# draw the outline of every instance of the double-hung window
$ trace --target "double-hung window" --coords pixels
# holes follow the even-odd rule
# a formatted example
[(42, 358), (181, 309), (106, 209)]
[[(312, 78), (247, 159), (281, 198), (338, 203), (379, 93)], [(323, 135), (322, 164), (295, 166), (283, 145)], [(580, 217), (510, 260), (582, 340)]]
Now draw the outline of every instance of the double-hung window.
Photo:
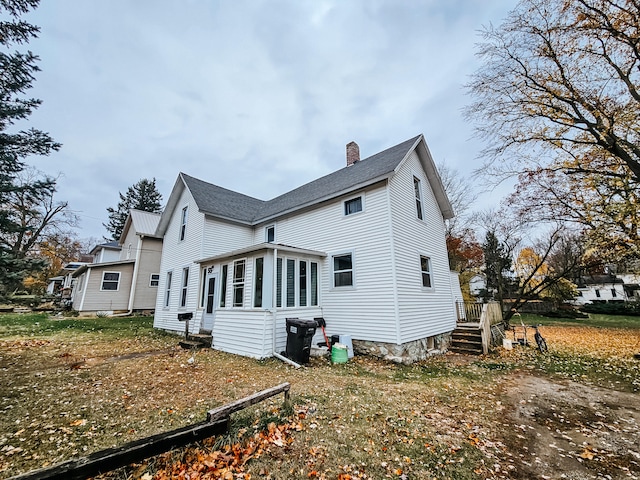
[(233, 307), (243, 307), (244, 292), (245, 276), (245, 265), (246, 261), (244, 259), (234, 261), (233, 272)]
[(186, 307), (188, 290), (189, 272), (189, 267), (184, 267), (182, 274), (182, 282), (180, 300), (180, 307)]
[(432, 278), (431, 265), (430, 258), (425, 256), (420, 256), (420, 261), (422, 281), (422, 286), (426, 288), (432, 288)]
[(179, 238), (180, 242), (181, 241), (185, 240), (186, 234), (187, 218), (188, 208), (186, 205), (182, 210), (181, 219)]
[(165, 293), (165, 301), (164, 305), (165, 307), (169, 307), (171, 293), (172, 275), (172, 271), (168, 271), (167, 274), (166, 278)]
[(415, 194), (417, 217), (421, 220), (423, 219), (422, 200), (421, 186), (421, 182), (418, 178), (414, 176), (413, 178)]
[(351, 252), (346, 254), (334, 255), (332, 258), (334, 287), (338, 287), (353, 286), (353, 258)]
[(150, 277), (150, 281), (149, 286), (152, 287), (158, 287), (159, 283), (160, 275), (158, 274), (151, 274)]
[(344, 215), (346, 216), (360, 212), (363, 210), (362, 197), (360, 196), (355, 198), (344, 201)]
[(119, 288), (120, 272), (103, 272), (103, 276), (102, 280), (101, 289), (103, 291), (117, 291)]
[(227, 282), (228, 269), (228, 265), (226, 264), (222, 266), (221, 281), (220, 304), (220, 308), (225, 308), (226, 304)]

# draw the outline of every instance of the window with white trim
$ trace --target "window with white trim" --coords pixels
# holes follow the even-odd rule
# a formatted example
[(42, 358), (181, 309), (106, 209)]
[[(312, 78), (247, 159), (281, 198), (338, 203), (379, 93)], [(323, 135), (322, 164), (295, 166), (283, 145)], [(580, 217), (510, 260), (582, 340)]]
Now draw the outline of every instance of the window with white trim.
[(185, 267), (182, 271), (182, 282), (181, 287), (180, 302), (179, 307), (186, 307), (187, 301), (188, 290), (189, 274), (189, 267)]
[(265, 228), (265, 241), (268, 243), (274, 243), (275, 241), (275, 226), (272, 225)]
[(422, 286), (426, 288), (432, 288), (432, 278), (431, 265), (430, 258), (425, 256), (420, 256), (420, 261), (422, 282)]
[(306, 259), (294, 258), (284, 258), (278, 257), (276, 261), (276, 307), (280, 308), (284, 305), (286, 307), (291, 308), (313, 306), (317, 306), (319, 301), (318, 263)]
[(179, 240), (182, 241), (185, 239), (186, 235), (187, 216), (188, 210), (188, 206), (186, 206), (182, 209), (181, 218), (180, 231), (179, 236)]
[(422, 201), (421, 186), (421, 182), (418, 178), (414, 176), (413, 178), (415, 195), (416, 203), (417, 216), (421, 221), (423, 218)]
[(286, 259), (286, 307), (296, 307), (295, 284), (296, 269), (295, 267), (296, 263), (295, 259)]
[(254, 303), (254, 307), (258, 308), (262, 307), (263, 280), (264, 268), (264, 257), (259, 257), (255, 259), (254, 279), (255, 277)]
[(101, 287), (101, 291), (117, 291), (119, 288), (120, 272), (103, 272)]
[(160, 275), (156, 273), (152, 273), (151, 275), (150, 273), (150, 281), (149, 286), (152, 287), (158, 287), (159, 283)]
[(360, 196), (355, 198), (344, 201), (344, 215), (346, 216), (354, 214), (363, 211), (363, 206), (362, 197)]
[(245, 266), (246, 262), (244, 259), (234, 261), (233, 272), (233, 307), (243, 307), (244, 292), (245, 276)]
[(165, 293), (165, 300), (164, 305), (165, 307), (169, 307), (171, 293), (172, 275), (172, 271), (168, 271), (167, 274), (166, 278)]
[(228, 265), (226, 264), (222, 266), (221, 281), (220, 304), (221, 309), (226, 307), (227, 280), (228, 270)]
[(353, 257), (351, 253), (346, 253), (332, 256), (333, 278), (334, 287), (338, 287), (353, 286)]

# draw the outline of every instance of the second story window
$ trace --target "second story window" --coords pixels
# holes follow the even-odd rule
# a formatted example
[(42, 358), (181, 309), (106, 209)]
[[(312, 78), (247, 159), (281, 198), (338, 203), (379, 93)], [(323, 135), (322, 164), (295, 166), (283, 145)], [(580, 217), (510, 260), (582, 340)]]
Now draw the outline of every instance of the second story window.
[(345, 216), (360, 212), (363, 210), (362, 197), (357, 197), (344, 202), (344, 214)]
[(414, 176), (413, 178), (415, 194), (417, 216), (421, 221), (423, 218), (422, 202), (421, 187), (421, 182), (418, 178)]
[(270, 226), (265, 228), (265, 239), (267, 243), (271, 243), (275, 242), (275, 228), (274, 226)]
[(185, 239), (186, 233), (188, 207), (186, 206), (182, 209), (181, 220), (179, 238), (180, 241), (183, 241)]

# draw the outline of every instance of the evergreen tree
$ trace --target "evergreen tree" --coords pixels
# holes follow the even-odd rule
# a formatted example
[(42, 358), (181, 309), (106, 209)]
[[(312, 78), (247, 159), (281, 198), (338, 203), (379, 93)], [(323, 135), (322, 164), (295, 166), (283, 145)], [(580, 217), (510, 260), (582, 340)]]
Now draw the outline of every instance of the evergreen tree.
[(112, 240), (119, 240), (128, 216), (130, 209), (135, 209), (148, 212), (159, 213), (161, 212), (162, 195), (158, 192), (156, 185), (156, 180), (154, 177), (152, 180), (142, 179), (132, 186), (128, 188), (126, 194), (119, 193), (120, 200), (116, 208), (110, 207), (106, 208), (109, 214), (109, 222), (103, 225), (111, 235)]
[(505, 277), (505, 273), (511, 268), (511, 260), (509, 251), (502, 242), (500, 242), (494, 232), (488, 231), (485, 238), (485, 241), (482, 247), (484, 255), (485, 263), (484, 271), (486, 278), (486, 287), (487, 291), (492, 298), (501, 303), (504, 298), (508, 288), (509, 279)]
[[(26, 168), (25, 159), (31, 155), (48, 155), (62, 146), (52, 139), (48, 133), (32, 128), (25, 130), (12, 129), (15, 123), (25, 121), (42, 102), (38, 99), (23, 97), (32, 86), (35, 73), (40, 70), (37, 64), (39, 59), (31, 52), (9, 51), (16, 45), (21, 45), (36, 37), (39, 31), (38, 27), (21, 20), (20, 16), (37, 7), (40, 0), (0, 0), (0, 13), (3, 17), (0, 21), (0, 239), (6, 239), (22, 233), (24, 228), (7, 205), (11, 196), (21, 193), (37, 198), (55, 190), (55, 181), (49, 178), (25, 184), (16, 184), (16, 177)], [(0, 296), (17, 288), (29, 273), (44, 266), (44, 261), (28, 257), (22, 252), (16, 252), (2, 240), (0, 244)]]

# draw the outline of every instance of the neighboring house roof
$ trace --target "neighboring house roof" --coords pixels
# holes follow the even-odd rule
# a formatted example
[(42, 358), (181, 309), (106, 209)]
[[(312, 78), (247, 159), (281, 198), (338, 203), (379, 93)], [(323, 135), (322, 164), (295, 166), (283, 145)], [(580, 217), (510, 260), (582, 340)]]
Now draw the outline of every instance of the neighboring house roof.
[(120, 241), (122, 241), (126, 236), (130, 228), (133, 228), (136, 234), (142, 236), (150, 236), (154, 237), (161, 215), (160, 213), (147, 212), (135, 209), (130, 209), (129, 213), (121, 234)]
[(623, 279), (613, 276), (604, 274), (606, 275), (597, 275), (583, 276), (579, 278), (576, 282), (579, 288), (585, 288), (591, 285), (619, 284), (624, 284)]
[(102, 268), (121, 265), (126, 264), (135, 263), (135, 259), (131, 259), (127, 260), (121, 260), (110, 262), (97, 263), (91, 264), (87, 264), (80, 267), (72, 273), (72, 277), (76, 277), (80, 275), (89, 269), (98, 268)]
[(110, 241), (108, 242), (96, 245), (89, 253), (93, 255), (95, 255), (99, 250), (104, 249), (121, 250), (121, 247), (117, 241)]
[(390, 178), (400, 167), (412, 151), (417, 150), (441, 211), (445, 219), (453, 217), (453, 211), (423, 136), (418, 135), (395, 146), (306, 184), (268, 201), (264, 201), (205, 182), (181, 172), (169, 198), (165, 214), (161, 219), (156, 234), (162, 236), (181, 193), (185, 186), (189, 189), (200, 211), (211, 216), (249, 225), (255, 225), (269, 221), (279, 216), (296, 211), (351, 192)]

